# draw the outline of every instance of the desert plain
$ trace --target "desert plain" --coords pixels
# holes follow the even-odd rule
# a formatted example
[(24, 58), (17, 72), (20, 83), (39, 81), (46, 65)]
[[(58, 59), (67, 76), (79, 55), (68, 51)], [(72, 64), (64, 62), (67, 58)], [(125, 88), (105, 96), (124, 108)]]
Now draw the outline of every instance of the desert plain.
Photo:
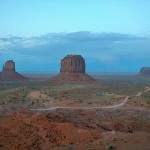
[(133, 75), (92, 75), (97, 81), (97, 83), (78, 83), (74, 84), (70, 83), (64, 84), (54, 84), (50, 82), (50, 75), (31, 75), (26, 75), (30, 78), (26, 81), (0, 81), (0, 150), (14, 150), (18, 149), (23, 150), (29, 149), (38, 150), (109, 150), (113, 149), (120, 150), (146, 150), (150, 149), (150, 86), (150, 78)]

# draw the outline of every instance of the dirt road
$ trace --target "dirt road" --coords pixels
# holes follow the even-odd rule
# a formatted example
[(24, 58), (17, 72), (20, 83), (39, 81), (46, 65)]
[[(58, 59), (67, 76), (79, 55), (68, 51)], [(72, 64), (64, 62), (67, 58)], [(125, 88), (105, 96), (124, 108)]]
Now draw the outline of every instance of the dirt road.
[[(43, 108), (31, 109), (29, 110), (44, 111), (50, 111), (58, 109), (80, 109), (84, 110), (99, 109), (113, 109), (121, 107), (124, 105), (125, 105), (125, 103), (129, 100), (129, 96), (126, 96), (121, 103), (113, 105), (105, 106), (101, 107), (103, 106), (99, 107), (69, 107), (59, 106), (47, 108)], [(142, 93), (147, 92), (150, 90), (150, 88), (148, 87), (145, 88), (147, 89), (142, 92), (137, 93), (137, 95), (134, 95), (138, 97), (142, 95)]]
[(128, 95), (121, 103), (115, 105), (100, 107), (103, 108), (117, 108), (122, 106), (128, 101), (129, 97)]
[(138, 97), (142, 95), (142, 93), (150, 91), (150, 88), (146, 87), (146, 91), (145, 89), (144, 92), (140, 92), (135, 96)]
[(121, 103), (114, 105), (99, 107), (68, 107), (60, 106), (56, 107), (44, 108), (30, 109), (30, 110), (45, 111), (50, 111), (58, 109), (80, 109), (85, 110), (98, 109), (102, 109), (117, 108), (122, 106), (128, 101), (129, 97), (128, 95), (127, 97), (125, 97), (123, 101)]

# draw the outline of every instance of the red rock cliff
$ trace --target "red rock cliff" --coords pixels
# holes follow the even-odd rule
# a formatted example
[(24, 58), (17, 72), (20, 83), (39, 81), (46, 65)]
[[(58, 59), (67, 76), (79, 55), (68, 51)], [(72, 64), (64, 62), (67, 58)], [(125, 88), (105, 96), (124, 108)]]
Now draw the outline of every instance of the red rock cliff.
[(12, 61), (14, 60), (10, 60), (8, 61), (7, 61), (3, 67), (3, 70), (11, 71), (15, 71), (15, 62)]
[(9, 80), (21, 80), (28, 79), (15, 71), (15, 62), (11, 61), (13, 60), (9, 60), (3, 65), (3, 69), (1, 73), (0, 74), (0, 80), (8, 81)]
[(85, 72), (85, 61), (83, 57), (79, 55), (68, 55), (62, 59), (61, 62), (60, 74), (59, 74), (56, 76), (52, 78), (51, 77), (51, 82), (54, 83), (59, 83), (57, 84), (62, 83), (87, 83), (92, 82), (92, 83), (94, 82), (95, 84), (96, 80), (95, 79), (91, 77), (87, 74)]
[(74, 73), (72, 72), (76, 73), (75, 72), (81, 73), (85, 73), (85, 61), (83, 57), (79, 55), (68, 55), (63, 59), (61, 61), (61, 67), (60, 72), (67, 72)]

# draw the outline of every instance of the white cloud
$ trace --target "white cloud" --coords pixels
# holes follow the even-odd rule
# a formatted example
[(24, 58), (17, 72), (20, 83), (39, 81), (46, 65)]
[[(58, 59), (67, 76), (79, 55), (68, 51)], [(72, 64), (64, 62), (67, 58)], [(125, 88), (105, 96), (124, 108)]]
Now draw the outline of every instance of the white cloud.
[(108, 54), (102, 54), (104, 55), (99, 55), (99, 57), (97, 57), (100, 61), (105, 62), (115, 61), (117, 59), (113, 56)]
[(14, 47), (14, 44), (10, 41), (4, 41), (0, 40), (0, 50), (6, 49), (9, 48)]
[(116, 56), (111, 54), (99, 53), (96, 55), (90, 53), (86, 58), (87, 58), (88, 62), (90, 62), (94, 61), (95, 63), (95, 61), (103, 63), (112, 63), (116, 61), (117, 59), (117, 57)]
[(25, 39), (21, 41), (20, 40), (20, 45), (24, 47), (25, 48), (30, 48), (38, 46), (40, 46), (48, 44), (48, 41), (40, 39)]
[(10, 57), (19, 60), (23, 59), (24, 61), (26, 60), (30, 63), (35, 61), (40, 63), (48, 62), (59, 63), (59, 60), (66, 55), (71, 53), (78, 54), (82, 55), (86, 60), (86, 62), (95, 62), (109, 64), (117, 62), (120, 58), (128, 61), (128, 59), (141, 59), (148, 61), (147, 57), (149, 56), (150, 52), (150, 37), (143, 37), (131, 35), (115, 33), (101, 33), (81, 32), (74, 33), (52, 33), (40, 36), (31, 37), (27, 38), (21, 37), (16, 37), (10, 36), (6, 38), (0, 38), (0, 53), (8, 55), (3, 55), (3, 57)]

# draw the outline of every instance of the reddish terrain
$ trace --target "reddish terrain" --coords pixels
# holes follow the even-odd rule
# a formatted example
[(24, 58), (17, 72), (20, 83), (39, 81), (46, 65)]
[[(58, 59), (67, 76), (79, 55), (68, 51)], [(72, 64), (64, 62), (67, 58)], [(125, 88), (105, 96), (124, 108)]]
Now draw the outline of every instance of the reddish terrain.
[(20, 86), (17, 82), (1, 82), (0, 91), (0, 149), (5, 150), (74, 150), (109, 150), (113, 149), (120, 150), (146, 150), (150, 149), (150, 107), (149, 103), (150, 91), (150, 87), (148, 86), (150, 82), (147, 78), (142, 80), (136, 79), (133, 83), (133, 77), (129, 82), (124, 80), (118, 81), (118, 77), (114, 83), (114, 76), (112, 79), (102, 80), (101, 79), (100, 84), (84, 84), (74, 85), (70, 84), (55, 86), (51, 85), (46, 81), (28, 81), (28, 83), (20, 82)]
[(103, 149), (133, 150), (134, 149), (138, 150), (150, 148), (149, 142), (150, 138), (150, 115), (149, 117), (150, 111), (148, 110), (133, 110), (129, 108), (122, 108), (124, 109), (106, 110), (61, 110), (42, 112), (30, 112), (29, 110), (23, 109), (18, 110), (15, 112), (6, 114), (0, 117), (0, 149), (6, 150), (21, 149), (40, 149), (44, 150), (53, 149), (67, 149), (71, 148), (83, 150), (90, 149), (96, 150)]

